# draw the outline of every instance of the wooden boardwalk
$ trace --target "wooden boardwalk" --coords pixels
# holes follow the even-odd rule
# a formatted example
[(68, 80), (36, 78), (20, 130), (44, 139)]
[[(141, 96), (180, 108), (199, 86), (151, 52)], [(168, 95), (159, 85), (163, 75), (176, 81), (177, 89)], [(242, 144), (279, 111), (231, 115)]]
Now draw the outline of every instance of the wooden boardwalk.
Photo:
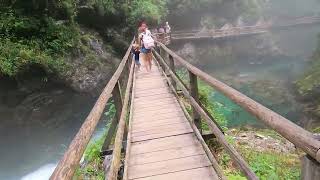
[[(117, 69), (97, 100), (95, 104), (51, 176), (49, 180), (69, 180), (74, 179), (74, 175), (81, 159), (110, 98), (113, 98), (116, 111), (116, 117), (112, 119), (110, 127), (106, 135), (105, 141), (101, 151), (103, 155), (109, 153), (110, 143), (114, 142), (111, 161), (109, 156), (105, 157), (106, 178), (110, 180), (116, 180), (121, 178), (121, 167), (124, 167), (123, 180), (133, 179), (140, 180), (147, 179), (164, 180), (202, 180), (217, 179), (226, 180), (224, 173), (205, 142), (201, 136), (201, 126), (197, 126), (197, 116), (201, 115), (201, 121), (205, 122), (217, 141), (229, 155), (233, 162), (248, 180), (258, 180), (259, 178), (251, 169), (249, 165), (233, 146), (228, 143), (220, 127), (208, 113), (206, 108), (201, 106), (198, 95), (198, 79), (221, 93), (253, 115), (306, 153), (302, 160), (302, 179), (319, 180), (320, 166), (320, 142), (313, 134), (241, 93), (190, 64), (160, 42), (156, 42), (159, 47), (152, 53), (156, 58), (156, 62), (161, 64), (161, 69), (154, 65), (151, 73), (134, 72), (134, 64), (130, 53), (134, 42), (133, 40)], [(175, 63), (187, 69), (189, 76), (189, 90), (176, 74)], [(195, 115), (191, 117), (177, 97), (176, 84), (182, 96), (188, 100)], [(124, 92), (121, 85), (123, 81), (127, 82)], [(126, 120), (128, 112), (130, 112), (129, 127)], [(164, 51), (167, 57), (162, 57), (158, 52)], [(168, 79), (172, 80), (169, 88), (167, 84)], [(163, 77), (162, 69), (166, 69), (166, 73)], [(123, 158), (125, 158), (124, 166), (121, 166)], [(122, 154), (122, 148), (125, 148), (126, 152)], [(129, 74), (125, 71), (130, 66)]]
[(133, 113), (131, 123), (129, 130), (129, 142), (128, 150), (129, 154), (127, 162), (128, 166), (128, 179), (163, 180), (177, 179), (190, 180), (202, 179), (200, 180), (219, 179), (200, 143), (194, 134), (189, 122), (186, 118), (175, 96), (171, 93), (164, 77), (160, 72), (157, 66), (153, 65), (152, 72), (148, 74), (144, 72), (137, 72), (133, 92)]

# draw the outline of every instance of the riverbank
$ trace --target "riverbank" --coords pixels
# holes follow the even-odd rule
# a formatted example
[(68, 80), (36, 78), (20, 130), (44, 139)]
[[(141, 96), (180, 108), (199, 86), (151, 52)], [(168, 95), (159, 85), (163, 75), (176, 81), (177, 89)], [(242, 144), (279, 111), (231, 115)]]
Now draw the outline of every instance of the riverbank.
[[(249, 127), (242, 127), (240, 128), (234, 128), (226, 131), (226, 137), (229, 143), (235, 147), (235, 148), (242, 156), (249, 165), (253, 172), (262, 180), (277, 179), (300, 179), (300, 158), (303, 154), (300, 150), (295, 149), (294, 145), (273, 131), (266, 129), (257, 129)], [(228, 154), (224, 151), (222, 147), (218, 145), (216, 141), (212, 140), (210, 142), (212, 151), (217, 159), (228, 179), (235, 180), (246, 180), (245, 176), (243, 175), (232, 161)]]
[[(299, 179), (300, 175), (300, 158), (304, 153), (301, 151), (297, 150), (293, 144), (275, 132), (268, 129), (261, 123), (256, 122), (254, 123), (250, 119), (250, 115), (246, 116), (241, 116), (243, 124), (239, 123), (237, 118), (230, 118), (230, 111), (224, 109), (230, 106), (230, 103), (220, 102), (221, 99), (217, 99), (216, 92), (210, 87), (200, 81), (198, 85), (199, 89), (199, 97), (200, 101), (208, 111), (214, 118), (217, 123), (224, 129), (225, 137), (230, 144), (241, 154), (252, 170), (259, 178), (267, 180), (271, 177), (274, 179)], [(233, 180), (246, 179), (233, 162), (230, 157), (219, 143), (219, 142), (213, 139), (208, 142), (209, 146), (222, 168), (227, 177)], [(177, 72), (181, 79), (186, 80), (187, 74), (180, 70)], [(189, 112), (191, 109), (190, 104), (185, 100), (183, 101)], [(202, 123), (202, 129), (207, 130), (209, 129), (206, 123)], [(239, 107), (234, 104), (232, 108)], [(250, 122), (255, 126), (249, 126)]]

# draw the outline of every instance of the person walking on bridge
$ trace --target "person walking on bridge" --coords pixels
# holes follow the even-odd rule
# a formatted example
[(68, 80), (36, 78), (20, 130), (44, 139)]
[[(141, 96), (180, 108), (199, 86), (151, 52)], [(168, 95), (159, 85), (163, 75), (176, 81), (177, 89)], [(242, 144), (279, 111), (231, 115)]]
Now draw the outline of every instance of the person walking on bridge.
[(171, 32), (171, 28), (168, 22), (166, 22), (165, 27), (165, 32), (168, 34), (172, 33)]
[(139, 45), (135, 43), (134, 45), (133, 43), (133, 47), (131, 51), (131, 52), (133, 55), (133, 57), (135, 61), (135, 63), (137, 67), (137, 68), (139, 72), (141, 64), (140, 61), (140, 57), (139, 59), (140, 55), (140, 52)]
[(151, 51), (153, 47), (154, 49), (155, 44), (151, 33), (148, 29), (147, 23), (143, 22), (140, 27), (139, 29), (141, 32), (141, 34), (139, 36), (139, 41), (141, 49), (141, 59), (142, 59), (147, 72), (151, 72), (152, 62), (152, 55)]

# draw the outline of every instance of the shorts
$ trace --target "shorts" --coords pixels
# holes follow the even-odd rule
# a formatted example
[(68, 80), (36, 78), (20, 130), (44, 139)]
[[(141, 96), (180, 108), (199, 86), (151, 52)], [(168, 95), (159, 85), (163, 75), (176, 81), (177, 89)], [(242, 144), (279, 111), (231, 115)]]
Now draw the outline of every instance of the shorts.
[(135, 59), (135, 64), (137, 65), (141, 65), (139, 59), (139, 55), (138, 57), (134, 57), (137, 55), (133, 55), (134, 61)]
[(145, 54), (150, 53), (151, 53), (151, 49), (147, 49), (144, 47), (142, 47), (141, 50), (141, 52)]

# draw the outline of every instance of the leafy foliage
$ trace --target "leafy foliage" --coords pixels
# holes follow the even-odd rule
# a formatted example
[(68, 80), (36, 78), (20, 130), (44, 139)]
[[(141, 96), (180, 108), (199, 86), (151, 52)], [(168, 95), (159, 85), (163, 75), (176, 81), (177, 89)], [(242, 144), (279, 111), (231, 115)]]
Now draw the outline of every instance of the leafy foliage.
[(199, 99), (200, 101), (217, 122), (218, 124), (224, 128), (228, 127), (227, 126), (227, 121), (226, 116), (225, 116), (216, 110), (219, 105), (218, 103), (214, 101), (210, 98), (212, 94), (214, 92), (211, 87), (208, 86), (201, 82), (199, 84)]
[(318, 44), (317, 48), (313, 54), (309, 69), (305, 72), (303, 76), (301, 77), (295, 82), (297, 91), (311, 106), (307, 111), (318, 117), (320, 117), (320, 90), (319, 92), (320, 86), (320, 34), (318, 37)]
[(305, 73), (303, 77), (296, 82), (297, 86), (298, 86), (298, 90), (300, 94), (304, 95), (313, 94), (316, 89), (320, 87), (320, 36), (319, 34), (318, 41), (318, 46), (313, 55), (309, 70)]
[(74, 52), (78, 48), (84, 55), (94, 59), (87, 46), (86, 42), (81, 41), (84, 39), (80, 32), (79, 26), (75, 20), (78, 13), (78, 8), (82, 5), (87, 5), (93, 7), (97, 13), (109, 18), (118, 17), (118, 23), (115, 23), (118, 28), (122, 26), (128, 26), (128, 20), (132, 31), (136, 27), (136, 23), (144, 19), (151, 22), (157, 22), (166, 15), (166, 0), (159, 1), (151, 0), (146, 1), (138, 0), (134, 0), (129, 3), (123, 3), (122, 1), (110, 0), (90, 0), (86, 1), (72, 0), (67, 0), (63, 1), (57, 0), (41, 0), (27, 1), (17, 0), (15, 1), (7, 1), (6, 6), (1, 8), (0, 15), (0, 73), (6, 75), (15, 76), (20, 72), (27, 70), (30, 65), (37, 64), (43, 67), (48, 72), (57, 72), (59, 73), (66, 72), (67, 63), (65, 59)]
[[(257, 151), (257, 150), (248, 147), (248, 146), (235, 142), (233, 136), (226, 135), (228, 142), (233, 145), (242, 156), (249, 165), (251, 170), (262, 180), (284, 180), (288, 179), (292, 180), (296, 180), (300, 179), (300, 164), (299, 159), (297, 154), (293, 153), (280, 153), (270, 150)], [(243, 175), (240, 171), (234, 164), (228, 154), (220, 149), (218, 152), (218, 159), (219, 163), (222, 167), (228, 179), (235, 180), (243, 180), (247, 178)], [(262, 134), (265, 133), (265, 130), (258, 131)], [(282, 138), (281, 136), (277, 138)]]
[(75, 176), (74, 179), (85, 179), (87, 178), (92, 179), (96, 179), (101, 180), (105, 179), (105, 176), (103, 168), (103, 161), (100, 155), (101, 149), (105, 140), (106, 135), (110, 128), (110, 122), (115, 116), (116, 111), (115, 108), (114, 102), (109, 102), (107, 106), (108, 111), (104, 113), (106, 119), (109, 120), (104, 131), (101, 136), (100, 136), (95, 140), (91, 141), (87, 147), (84, 154), (85, 165), (80, 168), (78, 168)]
[(89, 144), (85, 152), (85, 159), (86, 163), (84, 167), (78, 169), (76, 172), (74, 179), (87, 179), (85, 178), (93, 179), (102, 180), (106, 177), (105, 176), (103, 168), (103, 161), (100, 156), (100, 150), (103, 144), (104, 140), (104, 138), (101, 138), (96, 141), (92, 143)]
[(144, 20), (152, 24), (157, 24), (161, 21), (163, 17), (165, 17), (167, 13), (166, 4), (166, 0), (157, 0), (159, 1), (151, 0), (135, 0), (134, 2), (133, 0), (130, 9), (129, 17), (129, 21), (132, 25), (136, 25), (139, 21)]
[(0, 35), (0, 73), (13, 76), (28, 67), (27, 65), (34, 64), (38, 64), (44, 67), (48, 71), (63, 71), (65, 63), (62, 59), (70, 49), (77, 47), (80, 35), (77, 27), (71, 24), (57, 24), (52, 18), (44, 16), (45, 17), (35, 16), (28, 16), (22, 15), (15, 11), (14, 10), (6, 9), (6, 11), (1, 11), (0, 16), (0, 31), (2, 32)]
[[(227, 121), (226, 116), (217, 111), (219, 105), (217, 102), (213, 101), (211, 97), (214, 92), (214, 91), (212, 88), (201, 81), (199, 82), (198, 83), (199, 95), (199, 99), (201, 103), (206, 109), (218, 124), (222, 127), (226, 129), (227, 127)], [(184, 83), (184, 84), (188, 84), (187, 79), (188, 79), (187, 75), (187, 71), (182, 69), (178, 69), (176, 72), (176, 73)], [(203, 123), (202, 122), (204, 130), (208, 129), (207, 125)], [(189, 110), (191, 113), (191, 109), (190, 105), (186, 108), (190, 107)]]

